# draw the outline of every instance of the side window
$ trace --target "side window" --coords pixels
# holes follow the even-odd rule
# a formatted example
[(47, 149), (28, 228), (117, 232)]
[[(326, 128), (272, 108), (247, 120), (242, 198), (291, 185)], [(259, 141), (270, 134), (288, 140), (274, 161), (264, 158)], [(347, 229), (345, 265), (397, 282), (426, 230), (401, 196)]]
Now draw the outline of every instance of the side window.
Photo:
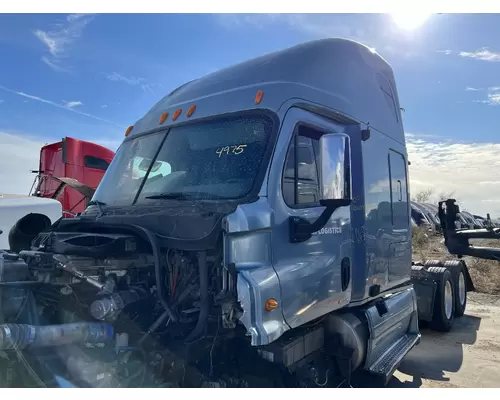
[(392, 212), (392, 219), (393, 229), (398, 230), (408, 229), (409, 220), (408, 211), (407, 184), (406, 162), (404, 157), (399, 153), (390, 150), (389, 155), (390, 177), (391, 198)]
[(320, 199), (318, 163), (319, 151), (319, 139), (321, 132), (305, 126), (298, 126), (288, 149), (282, 181), (283, 195), (286, 204), (291, 207), (307, 205), (316, 206)]
[(98, 169), (103, 170), (107, 170), (109, 163), (105, 160), (101, 158), (93, 156), (87, 155), (84, 158), (84, 166), (88, 168)]

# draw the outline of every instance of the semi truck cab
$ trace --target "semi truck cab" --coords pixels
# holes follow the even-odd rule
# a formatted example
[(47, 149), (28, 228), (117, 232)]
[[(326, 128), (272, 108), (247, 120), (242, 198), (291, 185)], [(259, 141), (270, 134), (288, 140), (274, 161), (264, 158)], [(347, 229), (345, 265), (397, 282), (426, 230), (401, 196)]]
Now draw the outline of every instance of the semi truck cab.
[(114, 155), (113, 151), (95, 143), (64, 136), (59, 142), (47, 144), (41, 148), (40, 153), (39, 169), (33, 172), (37, 174), (29, 194), (37, 197), (54, 198), (60, 201), (63, 207), (64, 216), (69, 219), (82, 212), (85, 208), (94, 191), (98, 185)]
[[(369, 323), (372, 352), (366, 361), (367, 369), (377, 364), (384, 353), (374, 348), (381, 345), (386, 350), (401, 338), (405, 340), (397, 350), (405, 354), (419, 340), (416, 297), (410, 281), (411, 265), (411, 238), (407, 159), (403, 126), (393, 73), (389, 65), (369, 48), (347, 40), (329, 39), (309, 43), (258, 58), (187, 84), (167, 96), (131, 128), (92, 199), (115, 213), (135, 207), (169, 207), (182, 200), (235, 208), (222, 218), (225, 269), (237, 271), (237, 298), (243, 310), (241, 321), (248, 330), (253, 346), (271, 345), (288, 332), (339, 310), (364, 307)], [(170, 171), (164, 175), (146, 173), (142, 180), (130, 179), (117, 189), (114, 184), (134, 166), (137, 158), (168, 164)], [(190, 224), (191, 231), (176, 234), (201, 238), (209, 233)], [(366, 304), (387, 296), (385, 314)], [(84, 214), (89, 217), (98, 207), (89, 207)], [(274, 304), (272, 311), (265, 311), (268, 301)]]
[[(159, 101), (146, 115), (126, 130), (125, 137), (86, 209), (78, 218), (62, 219), (34, 242), (44, 246), (20, 253), (32, 269), (49, 254), (62, 275), (80, 278), (82, 287), (100, 288), (100, 293), (78, 292), (78, 299), (86, 298), (91, 314), (86, 320), (107, 322), (99, 328), (109, 336), (126, 325), (115, 323), (126, 300), (133, 303), (145, 296), (149, 305), (137, 314), (141, 332), (147, 332), (138, 340), (130, 333), (130, 346), (148, 349), (138, 355), (150, 354), (165, 360), (161, 384), (178, 385), (190, 367), (193, 386), (208, 378), (218, 382), (229, 374), (240, 382), (244, 374), (233, 370), (237, 364), (263, 379), (284, 379), (293, 386), (322, 386), (321, 382), (337, 379), (349, 383), (352, 371), (367, 371), (387, 382), (403, 358), (420, 340), (419, 320), (427, 320), (434, 329), (446, 332), (465, 307), (454, 291), (464, 271), (464, 262), (451, 265), (457, 279), (444, 267), (412, 265), (408, 162), (403, 125), (393, 71), (387, 62), (366, 46), (345, 39), (324, 39), (299, 45), (238, 64), (183, 85)], [(195, 360), (189, 359), (189, 345), (195, 342), (200, 346)], [(213, 345), (215, 336), (223, 346)], [(62, 320), (60, 331), (68, 328)], [(203, 360), (210, 360), (208, 371)]]

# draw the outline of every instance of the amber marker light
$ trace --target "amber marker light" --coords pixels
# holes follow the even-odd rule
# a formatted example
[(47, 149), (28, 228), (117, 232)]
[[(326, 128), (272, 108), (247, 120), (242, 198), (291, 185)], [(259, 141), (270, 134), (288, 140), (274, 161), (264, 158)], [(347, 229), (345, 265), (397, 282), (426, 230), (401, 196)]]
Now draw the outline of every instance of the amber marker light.
[(256, 95), (255, 98), (255, 104), (257, 104), (257, 105), (261, 103), (264, 93), (262, 90), (259, 90)]
[(167, 113), (169, 112), (164, 112), (161, 116), (159, 120), (159, 123), (161, 124), (165, 123), (164, 122), (167, 118), (169, 114)]
[(196, 109), (196, 104), (195, 106), (194, 104), (190, 106), (188, 110), (186, 115), (188, 116), (186, 117), (191, 117), (192, 115)]
[(173, 117), (174, 122), (176, 120), (177, 120), (180, 115), (182, 111), (182, 109), (178, 109), (174, 112)]
[(276, 299), (270, 298), (265, 303), (265, 310), (269, 312), (277, 308), (278, 308), (278, 303)]

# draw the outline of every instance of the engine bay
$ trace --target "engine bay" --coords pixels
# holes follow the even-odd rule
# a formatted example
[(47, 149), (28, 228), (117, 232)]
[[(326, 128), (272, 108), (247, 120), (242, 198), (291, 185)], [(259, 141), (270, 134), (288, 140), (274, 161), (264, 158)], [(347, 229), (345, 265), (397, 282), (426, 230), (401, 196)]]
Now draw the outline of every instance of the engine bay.
[[(1, 256), (0, 280), (2, 317), (0, 323), (0, 363), (4, 364), (0, 387), (36, 386), (59, 387), (63, 381), (79, 387), (155, 387), (248, 386), (247, 380), (234, 376), (235, 354), (248, 355), (240, 350), (249, 344), (242, 327), (237, 323), (242, 311), (237, 302), (235, 275), (223, 265), (221, 243), (212, 250), (185, 251), (164, 247), (155, 235), (144, 228), (136, 226), (128, 231), (99, 230), (99, 232), (61, 231), (54, 230), (42, 233), (33, 241), (31, 249), (16, 254), (4, 252)], [(238, 346), (239, 352), (231, 351), (231, 346)]]

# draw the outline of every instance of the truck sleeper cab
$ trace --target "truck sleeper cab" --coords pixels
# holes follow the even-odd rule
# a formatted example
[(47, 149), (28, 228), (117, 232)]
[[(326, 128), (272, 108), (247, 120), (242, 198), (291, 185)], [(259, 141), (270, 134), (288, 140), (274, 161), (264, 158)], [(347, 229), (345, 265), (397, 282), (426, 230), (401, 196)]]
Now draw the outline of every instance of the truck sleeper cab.
[[(379, 55), (359, 43), (341, 39), (324, 39), (266, 55), (187, 83), (158, 102), (145, 116), (128, 129), (123, 142), (83, 216), (88, 218), (111, 209), (111, 214), (131, 219), (132, 208), (181, 207), (179, 203), (228, 211), (211, 226), (207, 216), (205, 226), (188, 225), (190, 211), (183, 217), (176, 214), (178, 223), (162, 222), (163, 238), (174, 243), (189, 239), (193, 249), (201, 249), (220, 223), (222, 239), (222, 291), (235, 293), (241, 311), (235, 323), (244, 326), (250, 343), (262, 358), (292, 370), (303, 368), (301, 361), (323, 353), (336, 360), (346, 358), (350, 367), (339, 372), (348, 377), (354, 368), (369, 371), (387, 382), (403, 358), (420, 339), (418, 306), (425, 307), (425, 318), (440, 330), (447, 330), (453, 321), (455, 283), (446, 273), (412, 267), (410, 208), (406, 144), (393, 71)], [(430, 294), (421, 290), (425, 301), (417, 300), (415, 284), (435, 290)], [(234, 322), (222, 315), (227, 326)]]

